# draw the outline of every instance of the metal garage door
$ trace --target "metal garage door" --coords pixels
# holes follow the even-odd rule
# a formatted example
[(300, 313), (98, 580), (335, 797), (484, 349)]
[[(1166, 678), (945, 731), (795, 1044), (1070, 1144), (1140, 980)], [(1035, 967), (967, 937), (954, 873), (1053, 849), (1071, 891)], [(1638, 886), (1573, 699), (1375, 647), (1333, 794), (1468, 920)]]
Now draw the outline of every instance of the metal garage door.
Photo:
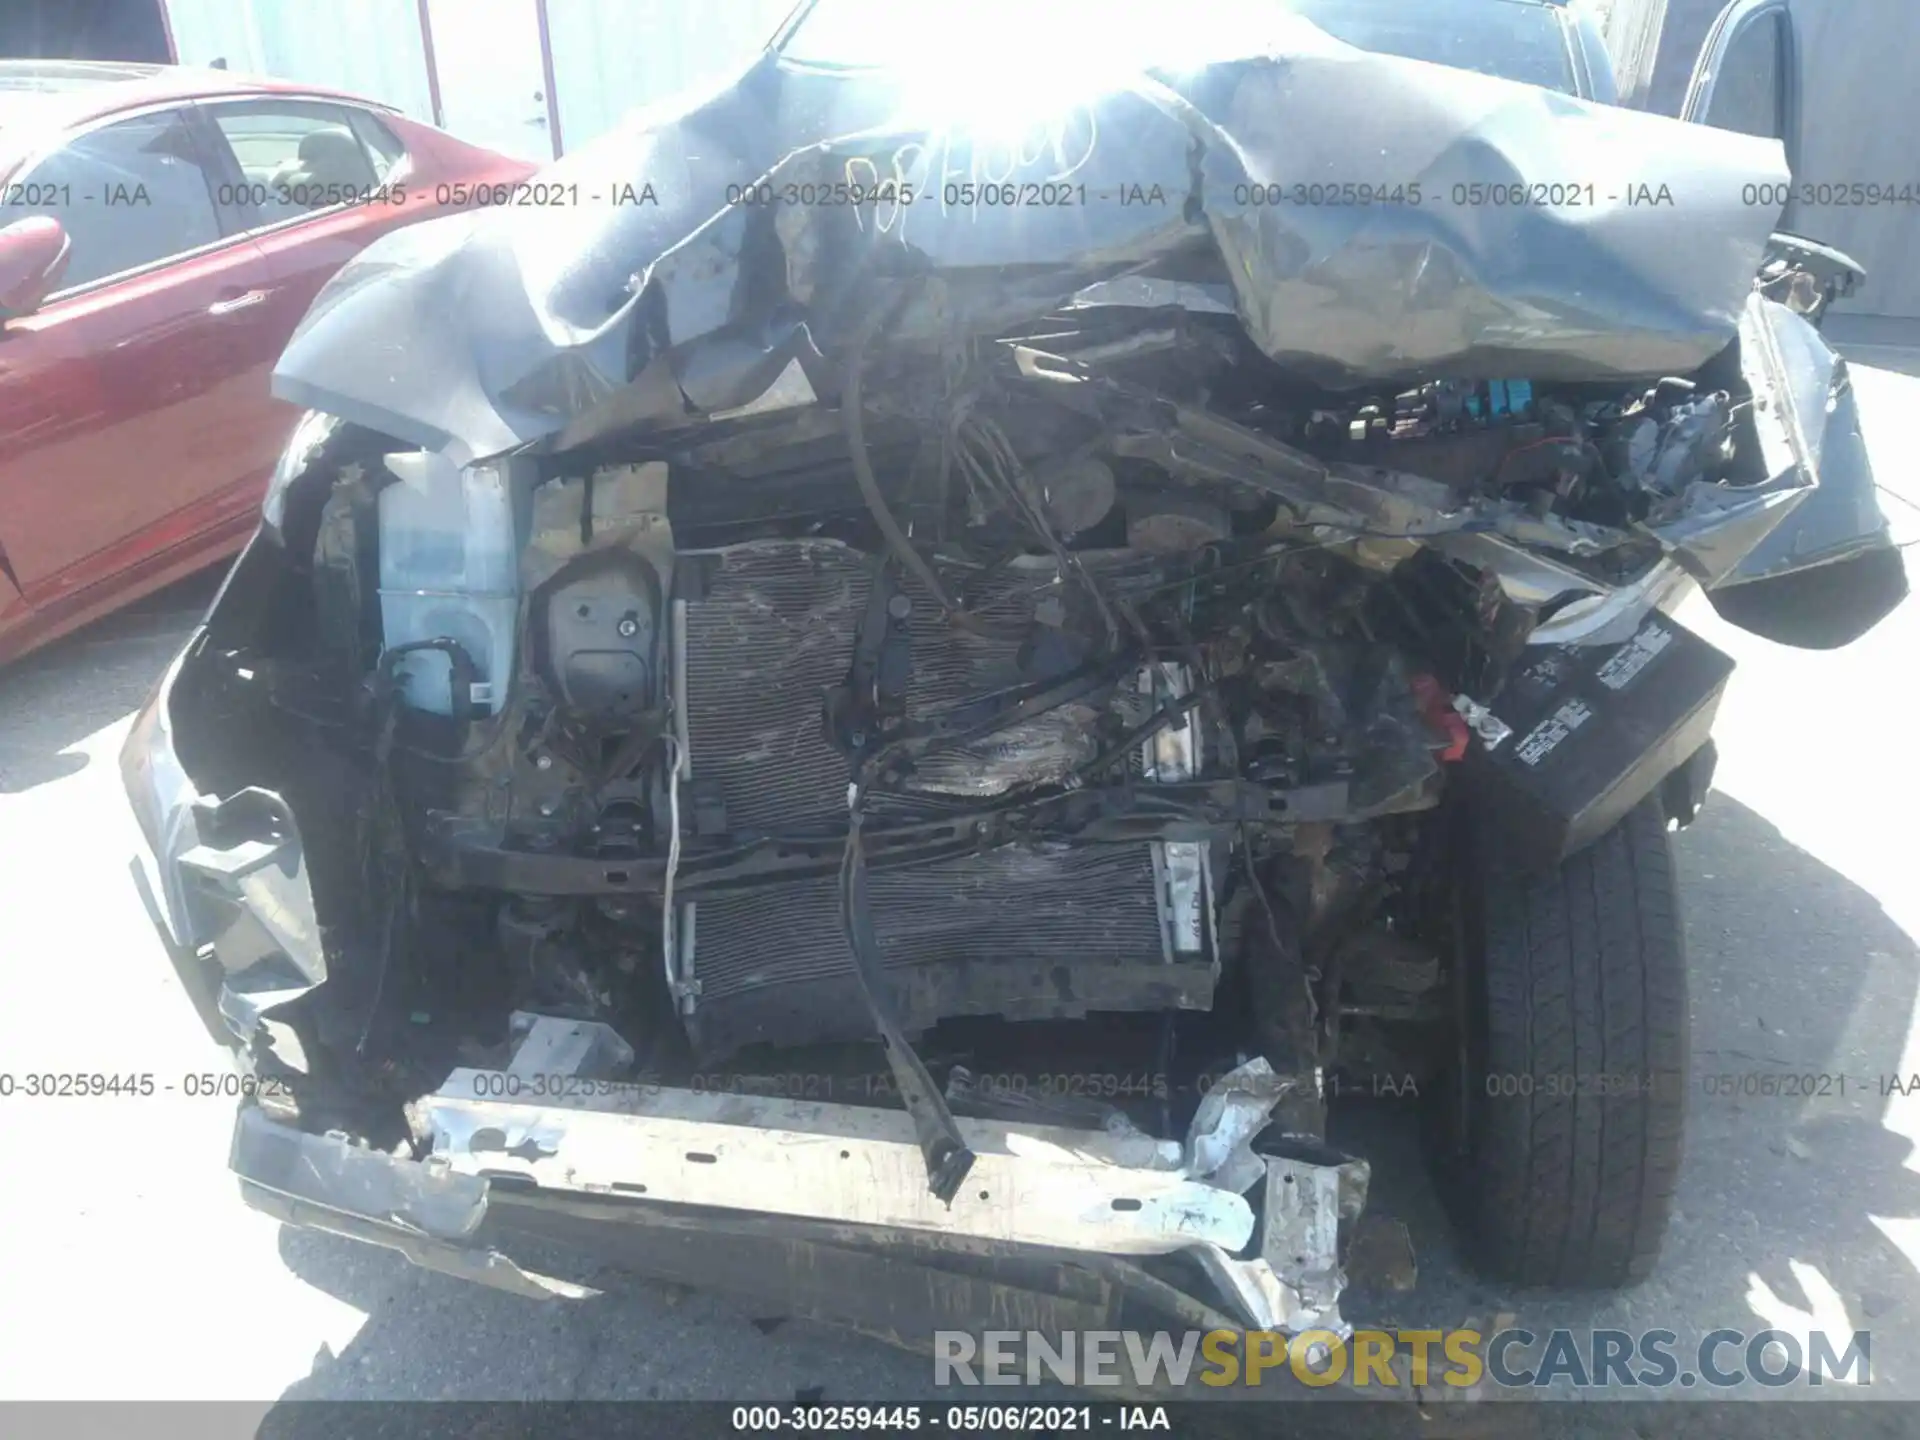
[(572, 149), (612, 127), (623, 113), (682, 91), (720, 83), (761, 49), (793, 8), (794, 0), (729, 0), (723, 4), (690, 4), (683, 0), (546, 0), (563, 150)]
[(223, 59), (231, 70), (270, 75), (348, 90), (387, 103), (416, 119), (432, 124), (434, 117), (415, 0), (168, 0), (168, 13), (176, 51), (181, 64), (206, 66)]

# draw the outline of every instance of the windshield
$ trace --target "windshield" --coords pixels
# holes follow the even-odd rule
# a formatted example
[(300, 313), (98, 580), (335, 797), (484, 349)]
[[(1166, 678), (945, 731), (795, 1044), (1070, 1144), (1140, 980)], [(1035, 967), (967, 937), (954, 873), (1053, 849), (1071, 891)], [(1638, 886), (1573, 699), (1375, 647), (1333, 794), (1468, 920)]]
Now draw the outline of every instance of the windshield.
[[(1127, 45), (1138, 49), (1141, 64), (1175, 67), (1182, 42), (1224, 30), (1249, 43), (1281, 14), (1297, 13), (1330, 35), (1358, 48), (1443, 64), (1577, 94), (1577, 82), (1560, 17), (1536, 0), (1207, 0), (1198, 10), (1157, 0), (971, 0), (963, 12), (970, 39), (992, 38), (994, 50), (1010, 62), (1016, 49), (1065, 47), (1110, 52)], [(779, 46), (783, 57), (805, 63), (857, 68), (925, 62), (949, 50), (955, 36), (936, 22), (957, 12), (910, 0), (819, 0)], [(991, 74), (979, 77), (983, 87), (992, 85)]]
[(1562, 21), (1554, 9), (1527, 0), (1359, 0), (1287, 0), (1293, 8), (1329, 34), (1358, 48), (1467, 69), (1577, 95), (1577, 82)]
[(1049, 68), (1068, 72), (1118, 60), (1139, 67), (1181, 68), (1188, 59), (1216, 58), (1224, 46), (1243, 44), (1256, 51), (1271, 42), (1276, 26), (1289, 41), (1302, 30), (1288, 0), (1205, 0), (1194, 10), (1165, 0), (971, 0), (959, 7), (942, 0), (818, 0), (777, 47), (784, 59), (838, 68), (920, 68), (950, 73), (961, 56), (970, 65), (969, 80), (984, 90), (996, 90), (1008, 67), (1024, 76)]

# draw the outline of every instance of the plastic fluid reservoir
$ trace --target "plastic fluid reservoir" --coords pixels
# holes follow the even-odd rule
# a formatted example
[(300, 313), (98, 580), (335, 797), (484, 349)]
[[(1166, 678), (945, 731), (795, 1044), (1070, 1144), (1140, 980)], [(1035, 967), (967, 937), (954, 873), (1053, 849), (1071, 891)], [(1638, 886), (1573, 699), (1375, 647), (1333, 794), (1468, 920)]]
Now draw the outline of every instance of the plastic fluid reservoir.
[[(492, 710), (503, 700), (512, 674), (518, 593), (518, 550), (511, 490), (505, 467), (483, 464), (461, 468), (442, 455), (421, 452), (387, 455), (383, 463), (397, 481), (381, 490), (378, 501), (381, 609), (384, 645), (389, 649), (419, 641), (449, 639), (462, 646), (479, 673), (470, 698), (476, 710)], [(452, 714), (451, 660), (443, 651), (412, 652), (396, 665), (402, 694), (408, 705), (441, 714)]]

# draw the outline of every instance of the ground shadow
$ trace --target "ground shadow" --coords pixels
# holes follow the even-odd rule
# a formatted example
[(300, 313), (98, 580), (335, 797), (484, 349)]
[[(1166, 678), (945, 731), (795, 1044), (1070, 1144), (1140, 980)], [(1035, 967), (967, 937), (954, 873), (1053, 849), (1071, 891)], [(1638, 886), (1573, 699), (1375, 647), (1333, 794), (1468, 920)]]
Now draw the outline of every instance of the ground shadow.
[(225, 570), (216, 568), (195, 575), (53, 643), (0, 671), (0, 793), (18, 793), (84, 769), (88, 757), (71, 749), (77, 742), (137, 708), (204, 613)]

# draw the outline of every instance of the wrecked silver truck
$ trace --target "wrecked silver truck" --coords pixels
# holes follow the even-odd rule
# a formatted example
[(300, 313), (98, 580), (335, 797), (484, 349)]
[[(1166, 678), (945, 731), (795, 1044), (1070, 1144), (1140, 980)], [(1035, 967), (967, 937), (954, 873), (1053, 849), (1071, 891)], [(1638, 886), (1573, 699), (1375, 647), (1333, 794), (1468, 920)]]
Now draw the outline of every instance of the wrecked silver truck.
[(1620, 110), (1514, 82), (1351, 49), (1275, 6), (1212, 6), (1090, 46), (1037, 39), (1068, 5), (928, 48), (893, 6), (807, 9), (758, 63), (700, 104), (645, 115), (486, 210), (395, 233), (352, 262), (320, 297), (277, 369), (277, 391), (311, 410), (283, 459), (257, 535), (131, 732), (123, 771), (150, 850), (138, 871), (187, 988), (246, 1076), (231, 1160), (252, 1205), (527, 1294), (579, 1293), (515, 1260), (529, 1236), (913, 1341), (988, 1312), (1027, 1328), (1187, 1324), (1341, 1330), (1342, 1240), (1364, 1203), (1368, 1164), (1329, 1147), (1327, 1112), (1353, 1091), (1416, 1090), (1438, 1177), (1477, 1263), (1511, 1282), (1617, 1287), (1655, 1263), (1681, 1156), (1687, 987), (1668, 835), (1703, 803), (1728, 660), (1669, 614), (1695, 585), (1734, 623), (1795, 646), (1844, 645), (1898, 604), (1907, 583), (1876, 503), (1846, 373), (1816, 322), (1859, 273), (1752, 200), (1787, 177), (1780, 143)]

